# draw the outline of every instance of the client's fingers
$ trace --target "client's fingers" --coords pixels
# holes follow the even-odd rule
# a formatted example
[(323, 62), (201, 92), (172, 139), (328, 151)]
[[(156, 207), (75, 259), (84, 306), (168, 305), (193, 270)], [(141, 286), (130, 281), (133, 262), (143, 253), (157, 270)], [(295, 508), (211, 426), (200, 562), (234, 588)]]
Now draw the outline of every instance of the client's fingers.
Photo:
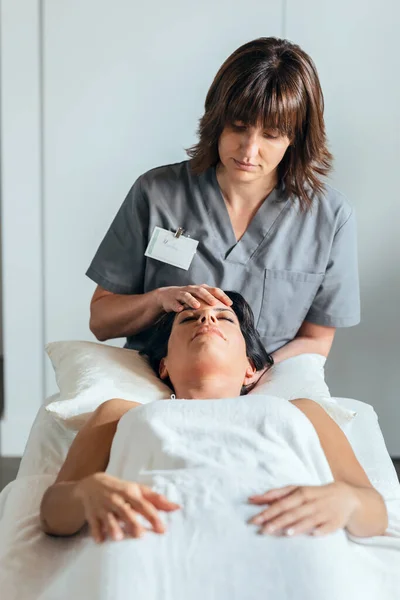
[(155, 506), (158, 510), (169, 511), (180, 509), (181, 507), (179, 504), (172, 502), (162, 495), (148, 488), (142, 491), (144, 497)]
[(311, 517), (305, 518), (294, 523), (289, 527), (285, 528), (284, 533), (285, 535), (290, 536), (298, 535), (303, 534), (308, 534), (312, 535), (315, 528), (321, 524), (321, 521), (315, 513)]
[(122, 530), (114, 514), (109, 512), (105, 518), (105, 524), (109, 537), (115, 541), (119, 541), (123, 539), (124, 535)]
[(289, 494), (295, 490), (299, 486), (290, 485), (285, 487), (277, 489), (273, 489), (266, 492), (262, 494), (256, 495), (251, 496), (248, 498), (249, 502), (256, 504), (261, 504), (271, 502), (277, 499)]
[(311, 535), (316, 536), (326, 535), (332, 533), (340, 528), (339, 527), (339, 526), (331, 522), (327, 522), (317, 527), (315, 527), (311, 533)]
[(164, 525), (158, 514), (156, 508), (148, 501), (142, 497), (129, 500), (130, 503), (133, 509), (145, 517), (149, 522), (152, 526), (154, 531), (157, 533), (164, 533), (165, 529)]
[(145, 531), (145, 528), (140, 525), (136, 518), (131, 518), (128, 525), (127, 525), (129, 533), (132, 537), (136, 538), (140, 538), (144, 535)]
[(101, 522), (95, 517), (88, 517), (87, 520), (89, 527), (90, 534), (93, 538), (96, 543), (100, 543), (104, 541), (104, 536), (102, 530)]
[(141, 526), (137, 520), (137, 514), (132, 508), (128, 502), (124, 502), (115, 509), (117, 513), (119, 518), (125, 523), (131, 536), (136, 538), (141, 537), (145, 533), (145, 529)]

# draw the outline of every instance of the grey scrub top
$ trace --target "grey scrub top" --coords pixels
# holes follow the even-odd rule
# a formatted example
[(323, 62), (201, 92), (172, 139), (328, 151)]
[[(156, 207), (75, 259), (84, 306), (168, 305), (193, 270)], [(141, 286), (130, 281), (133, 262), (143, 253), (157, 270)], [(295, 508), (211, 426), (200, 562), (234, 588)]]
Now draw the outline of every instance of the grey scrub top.
[[(192, 174), (189, 161), (155, 168), (139, 177), (132, 187), (103, 240), (86, 274), (96, 283), (110, 292), (121, 294), (141, 294), (163, 286), (180, 286), (203, 283), (224, 289), (240, 292), (252, 307), (257, 328), (268, 352), (273, 352), (293, 339), (304, 320), (321, 325), (336, 327), (356, 326), (360, 319), (360, 309), (355, 216), (352, 209), (342, 194), (328, 186), (324, 195), (313, 202), (311, 210), (300, 212), (298, 199), (287, 199), (282, 190), (276, 189), (266, 198), (241, 239), (237, 242), (213, 166), (200, 175)], [(191, 238), (199, 241), (197, 251), (188, 271), (143, 256), (155, 226), (175, 232), (181, 226)], [(126, 347), (141, 350), (151, 330), (147, 329), (128, 338)]]

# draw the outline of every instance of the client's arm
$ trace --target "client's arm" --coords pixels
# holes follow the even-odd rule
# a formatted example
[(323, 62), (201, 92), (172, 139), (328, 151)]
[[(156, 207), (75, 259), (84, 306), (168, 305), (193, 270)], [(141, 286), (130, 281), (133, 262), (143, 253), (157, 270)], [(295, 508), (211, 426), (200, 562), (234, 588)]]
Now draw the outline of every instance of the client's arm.
[(317, 486), (301, 486), (291, 485), (283, 488), (270, 490), (264, 494), (253, 496), (250, 501), (256, 504), (269, 504), (268, 508), (251, 519), (250, 522), (260, 525), (263, 532), (268, 533), (281, 528), (291, 535), (312, 532), (323, 534), (330, 533), (340, 528), (345, 528), (352, 534), (359, 537), (367, 537), (384, 534), (388, 524), (388, 517), (385, 503), (382, 497), (372, 485), (357, 459), (347, 438), (340, 428), (319, 404), (309, 399), (298, 399), (292, 401), (307, 417), (313, 424), (334, 477), (334, 483)]
[(130, 409), (138, 405), (138, 403), (123, 400), (115, 399), (103, 403), (97, 408), (77, 435), (72, 444), (54, 484), (47, 489), (41, 502), (40, 515), (42, 529), (47, 533), (58, 535), (70, 535), (79, 531), (85, 522), (85, 513), (83, 504), (77, 493), (78, 486), (86, 477), (105, 471), (108, 463), (111, 446), (120, 418)]
[(139, 403), (116, 399), (103, 403), (94, 413), (76, 437), (54, 484), (48, 488), (43, 497), (40, 511), (41, 527), (45, 533), (63, 536), (71, 535), (79, 531), (87, 520), (92, 535), (96, 542), (101, 542), (110, 537), (115, 540), (122, 539), (123, 532), (119, 523), (123, 522), (126, 533), (134, 537), (141, 537), (146, 530), (138, 519), (139, 514), (144, 516), (155, 533), (163, 533), (165, 529), (157, 510), (171, 512), (181, 507), (146, 486), (135, 482), (121, 480), (104, 472), (108, 463), (112, 443), (120, 418), (130, 409)]
[(323, 450), (330, 466), (335, 481), (347, 484), (354, 494), (356, 500), (355, 509), (346, 527), (351, 534), (361, 537), (367, 537), (377, 535), (383, 535), (388, 525), (388, 517), (385, 502), (377, 490), (373, 487), (364, 470), (357, 459), (351, 446), (346, 436), (341, 429), (319, 404), (309, 399), (297, 399), (292, 402), (309, 418), (317, 433)]

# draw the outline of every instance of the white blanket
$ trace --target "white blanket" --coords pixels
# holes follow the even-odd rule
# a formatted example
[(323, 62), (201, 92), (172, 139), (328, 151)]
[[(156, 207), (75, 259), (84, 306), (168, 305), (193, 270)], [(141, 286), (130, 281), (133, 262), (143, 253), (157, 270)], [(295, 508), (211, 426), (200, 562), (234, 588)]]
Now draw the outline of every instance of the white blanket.
[(121, 478), (146, 483), (183, 506), (182, 510), (162, 516), (168, 529), (164, 537), (149, 532), (143, 539), (128, 539), (96, 545), (85, 531), (69, 539), (47, 537), (39, 531), (38, 512), (42, 494), (54, 477), (46, 475), (21, 478), (8, 486), (0, 496), (0, 597), (10, 600), (66, 600), (72, 598), (90, 600), (245, 600), (272, 598), (276, 600), (339, 600), (356, 597), (365, 600), (395, 600), (400, 598), (400, 539), (395, 537), (353, 538), (341, 530), (320, 539), (305, 535), (292, 538), (257, 535), (255, 527), (247, 524), (247, 519), (261, 509), (247, 504), (248, 495), (289, 484), (315, 485), (329, 483), (333, 478), (316, 433), (308, 419), (291, 403), (272, 397), (255, 396), (213, 401), (157, 401), (129, 411), (120, 422), (112, 449), (108, 472)]

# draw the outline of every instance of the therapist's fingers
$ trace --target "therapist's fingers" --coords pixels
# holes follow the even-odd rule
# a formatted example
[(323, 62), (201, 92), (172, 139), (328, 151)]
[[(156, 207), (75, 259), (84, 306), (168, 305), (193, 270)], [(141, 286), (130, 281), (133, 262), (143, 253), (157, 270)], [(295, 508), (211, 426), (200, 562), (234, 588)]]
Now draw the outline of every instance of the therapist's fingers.
[(190, 291), (186, 291), (182, 290), (179, 294), (178, 298), (180, 303), (185, 304), (191, 308), (195, 308), (193, 309), (199, 308), (200, 304), (196, 297), (189, 292)]
[[(197, 298), (210, 305), (215, 305), (219, 298), (212, 292), (219, 288), (213, 288), (204, 284), (199, 286), (191, 285), (186, 287), (187, 293), (190, 293), (192, 297), (195, 297), (194, 300), (196, 304), (190, 304), (191, 307), (196, 308), (200, 305)], [(219, 292), (223, 293), (220, 289)]]
[(202, 286), (196, 286), (195, 290), (192, 293), (197, 297), (205, 302), (210, 305), (212, 305), (216, 304), (217, 300), (217, 299), (209, 290)]
[(231, 299), (219, 288), (210, 286), (206, 284), (203, 284), (199, 286), (192, 286), (196, 289), (191, 293), (193, 293), (204, 301), (213, 306), (218, 300), (230, 306), (232, 303)]
[(232, 301), (226, 293), (222, 290), (220, 288), (208, 286), (207, 284), (204, 284), (200, 287), (205, 287), (214, 297), (229, 306), (233, 305), (232, 304)]
[(180, 302), (177, 300), (176, 300), (172, 302), (170, 307), (168, 307), (167, 312), (173, 312), (178, 313), (182, 311), (184, 307), (184, 305)]

